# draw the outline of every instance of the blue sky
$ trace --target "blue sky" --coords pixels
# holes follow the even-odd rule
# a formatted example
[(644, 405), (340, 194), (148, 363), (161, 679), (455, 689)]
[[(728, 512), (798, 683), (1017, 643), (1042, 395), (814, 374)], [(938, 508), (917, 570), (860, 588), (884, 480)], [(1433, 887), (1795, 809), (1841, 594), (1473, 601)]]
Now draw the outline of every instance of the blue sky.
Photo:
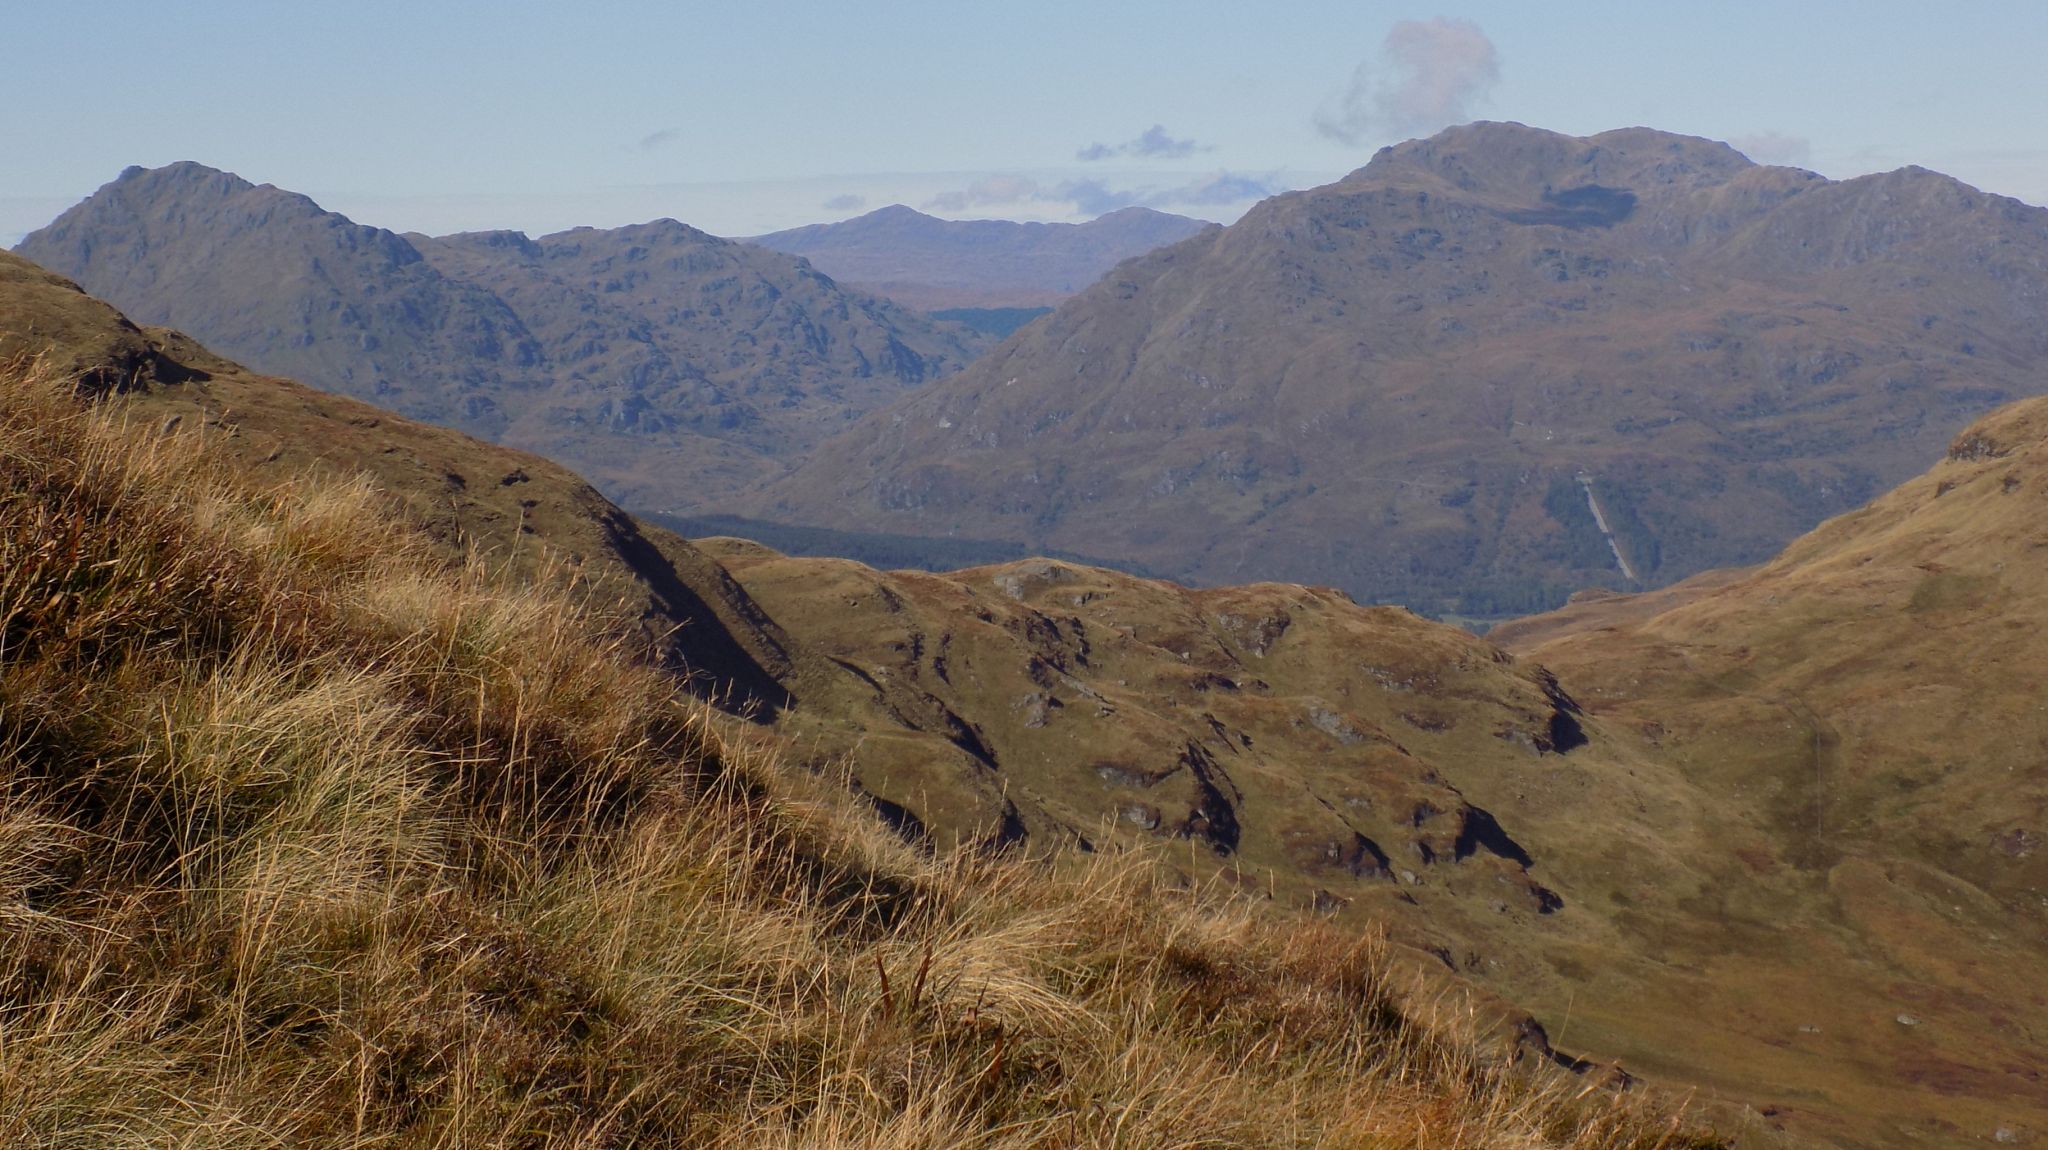
[(903, 201), (945, 215), (1073, 220), (1134, 201), (1227, 221), (1266, 191), (1323, 182), (1364, 163), (1378, 146), (1467, 118), (1511, 119), (1580, 135), (1634, 123), (1735, 141), (1757, 156), (1844, 177), (1914, 162), (2038, 204), (2048, 200), (2048, 5), (2037, 0), (1827, 3), (1480, 2), (1446, 5), (1198, 0), (1169, 3), (699, 3), (362, 0), (346, 5), (100, 0), (12, 5), (0, 17), (10, 61), (0, 76), (0, 244), (10, 243), (129, 166), (192, 159), (305, 193), (368, 224), (438, 232), (494, 226), (539, 231), (671, 216), (724, 235), (752, 234)]

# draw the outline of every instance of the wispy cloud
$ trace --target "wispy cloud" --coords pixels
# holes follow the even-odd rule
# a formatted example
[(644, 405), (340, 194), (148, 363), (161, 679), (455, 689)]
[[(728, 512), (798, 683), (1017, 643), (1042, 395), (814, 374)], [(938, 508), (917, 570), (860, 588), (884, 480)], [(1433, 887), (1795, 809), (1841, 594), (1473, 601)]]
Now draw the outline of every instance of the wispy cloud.
[(1262, 199), (1287, 187), (1274, 177), (1221, 171), (1178, 184), (1116, 187), (1101, 179), (1067, 180), (1048, 184), (1023, 175), (996, 175), (977, 180), (965, 188), (939, 193), (924, 204), (926, 210), (949, 212), (1055, 204), (1070, 205), (1075, 214), (1091, 217), (1134, 206), (1164, 210), (1193, 207), (1220, 207)]
[(1132, 139), (1118, 144), (1093, 143), (1076, 152), (1077, 160), (1092, 162), (1115, 158), (1156, 158), (1175, 159), (1188, 157), (1198, 152), (1213, 150), (1213, 146), (1200, 144), (1192, 138), (1180, 139), (1172, 137), (1163, 125), (1155, 124)]
[(680, 134), (678, 130), (673, 128), (664, 128), (645, 135), (638, 140), (637, 145), (642, 150), (652, 150), (674, 141), (679, 138)]
[(1351, 146), (1433, 131), (1470, 118), (1470, 109), (1487, 95), (1500, 77), (1499, 55), (1490, 39), (1473, 22), (1440, 17), (1425, 21), (1403, 21), (1392, 26), (1377, 59), (1359, 64), (1346, 91), (1314, 116), (1315, 127), (1326, 137)]
[(843, 193), (829, 198), (820, 205), (823, 210), (834, 212), (846, 212), (857, 211), (865, 207), (867, 202), (864, 196), (854, 193)]
[(1048, 195), (1038, 181), (1022, 175), (1004, 174), (980, 178), (964, 188), (940, 193), (926, 203), (926, 209), (955, 212), (982, 207), (1004, 206), (1055, 198)]
[(1115, 189), (1098, 179), (1065, 181), (1043, 197), (1047, 200), (1073, 203), (1078, 214), (1093, 217), (1140, 204), (1143, 194), (1137, 191)]
[(1271, 177), (1261, 177), (1229, 172), (1217, 172), (1208, 178), (1184, 185), (1174, 190), (1175, 203), (1187, 206), (1219, 206), (1266, 198), (1288, 188)]
[(1812, 143), (1806, 138), (1773, 131), (1730, 137), (1727, 142), (1752, 160), (1764, 164), (1805, 166), (1812, 161)]

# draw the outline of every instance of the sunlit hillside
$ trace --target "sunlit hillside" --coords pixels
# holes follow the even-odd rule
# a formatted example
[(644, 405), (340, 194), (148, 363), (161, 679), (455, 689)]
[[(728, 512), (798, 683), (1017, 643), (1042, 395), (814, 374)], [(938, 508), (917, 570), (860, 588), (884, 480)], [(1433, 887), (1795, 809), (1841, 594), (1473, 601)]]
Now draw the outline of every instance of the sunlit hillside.
[(0, 917), (0, 1144), (11, 1146), (1128, 1146), (1669, 1146), (1696, 1139), (1651, 1103), (1475, 1046), (1455, 999), (1409, 995), (1372, 937), (1268, 914), (1250, 902), (1180, 885), (1141, 853), (1104, 852), (1062, 863), (917, 853), (839, 797), (834, 781), (740, 748), (721, 717), (657, 666), (632, 621), (574, 605), (541, 563), (532, 577), (487, 560), (455, 561), (368, 479), (337, 473), (254, 477), (215, 449), (218, 431), (137, 417), (104, 374), (90, 403), (71, 374), (18, 361), (0, 388)]

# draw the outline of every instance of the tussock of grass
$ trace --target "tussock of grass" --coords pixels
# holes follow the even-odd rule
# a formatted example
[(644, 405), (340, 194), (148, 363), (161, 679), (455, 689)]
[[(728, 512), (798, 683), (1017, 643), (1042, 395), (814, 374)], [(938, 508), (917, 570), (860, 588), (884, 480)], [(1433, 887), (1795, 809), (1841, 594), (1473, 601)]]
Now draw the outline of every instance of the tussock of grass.
[(194, 436), (123, 424), (118, 399), (93, 409), (35, 365), (15, 366), (0, 387), (0, 1146), (1040, 1147), (1670, 1146), (1677, 1124), (1607, 1093), (1487, 1064), (1451, 1029), (1404, 1017), (1376, 942), (1176, 886), (1140, 857), (1106, 855), (1067, 864), (920, 855), (835, 798), (831, 787), (721, 742), (714, 717), (639, 656), (626, 626), (579, 612), (555, 591), (439, 560), (362, 480), (314, 477), (267, 489), (227, 471)]

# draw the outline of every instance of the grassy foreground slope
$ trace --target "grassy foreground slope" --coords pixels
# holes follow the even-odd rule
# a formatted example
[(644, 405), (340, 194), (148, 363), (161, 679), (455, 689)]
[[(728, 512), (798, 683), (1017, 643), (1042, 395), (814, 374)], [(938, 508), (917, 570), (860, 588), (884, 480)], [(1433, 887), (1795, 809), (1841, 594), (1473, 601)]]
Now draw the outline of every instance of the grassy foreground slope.
[(250, 467), (232, 426), (166, 417), (143, 401), (189, 365), (138, 331), (124, 359), (17, 362), (0, 375), (0, 1059), (0, 1143), (12, 1146), (1240, 1146), (1675, 1145), (1677, 1122), (1481, 1058), (1456, 1029), (1406, 1015), (1371, 936), (1267, 916), (1184, 887), (1138, 853), (1053, 865), (915, 852), (840, 801), (836, 786), (745, 749), (755, 741), (683, 687), (633, 596), (578, 595), (572, 555), (454, 558), (416, 502), (354, 472)]

